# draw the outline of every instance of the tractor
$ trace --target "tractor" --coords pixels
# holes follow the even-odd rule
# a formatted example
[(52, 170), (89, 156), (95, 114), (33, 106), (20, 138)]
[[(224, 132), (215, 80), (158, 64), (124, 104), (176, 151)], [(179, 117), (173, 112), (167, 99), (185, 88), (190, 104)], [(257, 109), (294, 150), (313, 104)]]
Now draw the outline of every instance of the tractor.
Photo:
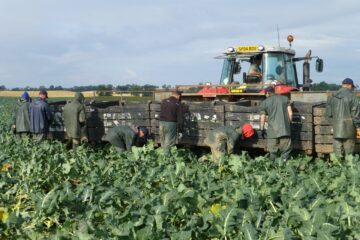
[[(257, 45), (230, 47), (225, 50), (220, 56), (214, 57), (217, 59), (223, 59), (223, 65), (219, 84), (215, 85), (209, 83), (202, 85), (190, 86), (180, 85), (176, 87), (184, 92), (182, 99), (189, 101), (211, 101), (216, 99), (233, 102), (242, 99), (253, 100), (255, 105), (260, 100), (264, 100), (264, 94), (262, 89), (267, 86), (274, 86), (277, 94), (285, 94), (298, 101), (303, 101), (310, 100), (303, 97), (303, 92), (310, 91), (312, 81), (310, 78), (310, 61), (316, 58), (316, 64), (315, 68), (317, 72), (322, 72), (324, 63), (322, 59), (316, 56), (311, 56), (311, 50), (309, 50), (305, 57), (295, 57), (295, 52), (291, 47), (294, 37), (290, 35), (286, 38), (289, 42), (289, 47), (280, 47)], [(242, 67), (254, 64), (255, 59), (260, 59), (259, 71), (261, 72), (257, 75), (247, 74), (247, 68)], [(300, 84), (297, 75), (296, 63), (303, 60), (303, 80)], [(326, 100), (326, 94), (323, 93), (317, 96), (316, 101), (322, 101)]]

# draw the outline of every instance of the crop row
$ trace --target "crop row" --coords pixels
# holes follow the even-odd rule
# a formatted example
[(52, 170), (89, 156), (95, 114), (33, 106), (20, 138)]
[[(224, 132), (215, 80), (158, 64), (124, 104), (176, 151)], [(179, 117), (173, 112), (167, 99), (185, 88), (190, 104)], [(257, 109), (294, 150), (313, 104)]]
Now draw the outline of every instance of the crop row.
[(266, 156), (251, 159), (246, 152), (223, 159), (217, 164), (201, 161), (191, 151), (172, 149), (171, 158), (164, 158), (161, 149), (155, 149), (151, 142), (142, 148), (134, 148), (129, 152), (119, 154), (108, 148), (96, 148), (89, 146), (82, 146), (73, 151), (65, 151), (63, 144), (57, 141), (47, 142), (35, 145), (28, 139), (16, 139), (9, 130), (9, 123), (11, 112), (9, 100), (0, 99), (0, 238), (7, 239), (342, 239), (360, 239), (360, 165), (358, 157), (349, 157), (343, 162), (327, 162), (306, 157), (300, 157), (285, 163), (278, 161), (272, 163)]

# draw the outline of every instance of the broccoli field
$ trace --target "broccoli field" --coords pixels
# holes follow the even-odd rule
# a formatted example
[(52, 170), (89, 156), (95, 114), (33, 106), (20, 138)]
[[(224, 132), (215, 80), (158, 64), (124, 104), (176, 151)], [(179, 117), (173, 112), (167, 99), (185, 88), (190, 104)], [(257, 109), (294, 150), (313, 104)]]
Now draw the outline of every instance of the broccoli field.
[(279, 160), (273, 163), (265, 156), (250, 158), (246, 152), (224, 158), (217, 164), (207, 161), (200, 161), (195, 154), (185, 149), (172, 149), (171, 158), (164, 158), (160, 149), (156, 149), (152, 143), (140, 148), (133, 147), (132, 151), (120, 154), (109, 148), (93, 147), (89, 145), (81, 146), (74, 151), (66, 151), (64, 145), (57, 141), (34, 144), (28, 139), (16, 139), (10, 130), (12, 108), (16, 99), (0, 97), (0, 239), (195, 239), (360, 239), (360, 158), (349, 156), (344, 162), (331, 162), (299, 156), (285, 163)]

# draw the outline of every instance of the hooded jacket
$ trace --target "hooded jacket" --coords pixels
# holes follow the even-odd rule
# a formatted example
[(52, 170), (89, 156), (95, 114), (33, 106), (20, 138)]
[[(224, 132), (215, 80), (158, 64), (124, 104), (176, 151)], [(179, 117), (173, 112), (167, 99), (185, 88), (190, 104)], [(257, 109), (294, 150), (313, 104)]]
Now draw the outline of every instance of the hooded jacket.
[(78, 138), (85, 137), (86, 135), (86, 124), (85, 126), (86, 119), (86, 115), (84, 101), (84, 96), (80, 93), (76, 93), (74, 98), (71, 102), (66, 104), (64, 107), (63, 112), (63, 116), (64, 124), (66, 129), (66, 133), (69, 138)]
[(49, 127), (52, 120), (52, 116), (51, 114), (49, 105), (46, 100), (40, 99), (40, 98), (34, 102), (30, 105), (30, 132), (33, 133), (48, 133), (49, 131)]
[(360, 112), (359, 103), (358, 99), (351, 89), (342, 88), (329, 97), (327, 103), (326, 114), (329, 119), (332, 123), (333, 129), (333, 138), (356, 138), (356, 128), (360, 126)]
[(23, 133), (30, 132), (30, 114), (29, 110), (30, 106), (31, 103), (21, 98), (15, 108), (13, 118), (13, 123), (16, 127), (16, 132), (19, 133)]

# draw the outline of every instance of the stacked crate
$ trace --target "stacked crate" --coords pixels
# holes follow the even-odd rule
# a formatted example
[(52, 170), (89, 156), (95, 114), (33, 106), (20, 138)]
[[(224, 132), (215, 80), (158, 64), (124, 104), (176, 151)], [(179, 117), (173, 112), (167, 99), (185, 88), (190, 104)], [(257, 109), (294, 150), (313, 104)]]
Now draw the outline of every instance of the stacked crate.
[(201, 103), (193, 103), (184, 106), (183, 110), (184, 118), (184, 122), (183, 137), (179, 143), (192, 145), (196, 144), (200, 146), (204, 146), (205, 145), (204, 141), (210, 131), (215, 128), (222, 126), (224, 126), (224, 121), (225, 117), (224, 112), (224, 105), (216, 105), (216, 102), (211, 103), (209, 102), (205, 102)]
[(66, 103), (66, 101), (59, 101), (57, 102), (49, 103), (49, 105), (53, 121), (52, 122), (49, 128), (49, 138), (52, 139), (56, 139), (61, 140), (65, 139), (65, 137), (64, 126), (62, 117), (63, 107)]
[(313, 109), (316, 104), (312, 103), (296, 102), (296, 101), (292, 103), (293, 117), (291, 126), (292, 136), (294, 147), (295, 150), (299, 150), (306, 153), (306, 154), (310, 155), (314, 153), (314, 138), (313, 115)]
[(260, 127), (260, 119), (259, 108), (255, 106), (245, 106), (248, 104), (234, 104), (228, 103), (225, 107), (225, 125), (235, 127), (235, 128), (240, 127), (245, 123), (249, 123), (253, 126), (255, 133), (251, 139), (247, 139), (242, 141), (238, 141), (237, 147), (244, 148), (255, 148), (266, 149), (266, 140), (261, 138)]
[[(120, 104), (119, 101), (110, 101), (108, 102), (104, 102), (86, 103), (86, 122), (89, 141), (96, 142), (101, 142), (108, 129), (116, 125), (133, 125), (150, 127), (149, 114), (149, 104)], [(49, 104), (53, 120), (50, 126), (50, 139), (64, 140), (66, 136), (62, 117), (63, 113), (63, 108), (67, 101), (61, 101), (59, 102), (54, 102)]]
[(154, 142), (159, 142), (159, 125), (158, 120), (159, 122), (160, 108), (160, 103), (158, 102), (152, 102), (154, 103), (150, 103), (150, 127), (151, 125), (150, 132), (150, 137), (156, 141)]
[(332, 131), (332, 127), (330, 123), (326, 117), (326, 108), (325, 104), (320, 104), (314, 108), (314, 118), (315, 140), (315, 151), (319, 154), (327, 154), (333, 152), (333, 148), (332, 146), (333, 140)]
[[(326, 117), (326, 105), (324, 104), (320, 104), (314, 108), (314, 112), (315, 144), (315, 151), (320, 155), (333, 153), (333, 136), (332, 131), (333, 131), (331, 123)], [(355, 152), (359, 153), (360, 151), (360, 141), (358, 138), (357, 140), (357, 144), (356, 145)]]
[[(239, 141), (239, 148), (255, 148), (266, 149), (266, 139), (261, 138), (259, 106), (250, 106), (250, 102), (246, 101), (234, 103), (214, 102), (189, 102), (182, 103), (184, 122), (183, 137), (178, 143), (180, 144), (198, 146), (205, 146), (204, 141), (209, 131), (220, 126), (232, 126), (237, 127), (246, 122), (252, 124), (255, 130), (255, 135), (252, 139), (248, 139), (244, 141)], [(113, 101), (111, 102), (106, 102), (87, 104), (86, 110), (87, 114), (87, 126), (89, 140), (95, 142), (101, 142), (108, 129), (116, 125), (126, 125), (145, 126), (149, 128), (150, 132), (150, 137), (159, 143), (159, 124), (160, 102), (146, 103), (134, 103), (126, 104)], [(333, 146), (332, 127), (326, 117), (325, 107), (325, 103), (313, 103), (293, 102), (293, 110), (294, 114), (291, 126), (294, 149), (309, 154), (317, 153), (320, 154), (327, 154), (333, 152)], [(62, 140), (65, 138), (64, 129), (62, 118), (62, 110), (66, 101), (50, 103), (50, 108), (53, 115), (53, 122), (50, 127), (50, 136), (54, 139)], [(360, 141), (358, 140), (356, 152), (360, 152)]]
[(124, 104), (124, 103), (117, 106), (113, 106), (105, 108), (92, 108), (87, 111), (87, 122), (89, 141), (101, 141), (110, 128), (118, 125), (139, 126), (144, 126), (150, 129), (150, 116), (149, 105), (148, 103), (134, 104)]
[(105, 114), (106, 108), (103, 109), (90, 106), (86, 108), (86, 121), (88, 138), (90, 142), (101, 142), (103, 137), (105, 133), (105, 129), (102, 115)]
[[(105, 131), (103, 119), (101, 116), (104, 112), (109, 112), (109, 110), (104, 110), (111, 106), (115, 106), (119, 105), (119, 101), (109, 101), (107, 102), (96, 102), (92, 103), (88, 102), (85, 103), (86, 107), (87, 129), (88, 136), (90, 141), (101, 141)], [(53, 120), (50, 126), (49, 131), (50, 131), (49, 136), (50, 139), (56, 139), (62, 141), (66, 139), (66, 133), (65, 135), (66, 130), (64, 126), (63, 119), (63, 108), (68, 101), (59, 101), (57, 102), (53, 102), (49, 103), (49, 105)]]
[[(196, 103), (192, 102), (190, 103), (183, 103), (182, 107), (184, 119), (183, 136), (178, 143), (181, 144), (201, 146), (205, 146), (204, 141), (208, 133), (211, 129), (216, 128), (220, 126), (224, 126), (224, 105), (216, 105), (216, 103), (206, 102), (202, 102)], [(156, 142), (159, 142), (159, 123), (160, 107), (160, 103), (150, 103), (151, 127), (151, 131), (152, 135)]]
[[(239, 142), (239, 146), (245, 148), (257, 148), (266, 149), (266, 139), (262, 138), (260, 130), (260, 112), (259, 107), (253, 106), (244, 106), (233, 104), (227, 104), (225, 107), (225, 125), (237, 127), (242, 125), (244, 123), (250, 123), (253, 127), (255, 131), (253, 138), (242, 141)], [(314, 149), (313, 142), (313, 125), (312, 104), (295, 102), (293, 104), (293, 113), (294, 111), (293, 120), (291, 126), (292, 137), (293, 141), (294, 149), (303, 151), (309, 155), (313, 154)], [(267, 128), (267, 124), (265, 122), (265, 128)]]

